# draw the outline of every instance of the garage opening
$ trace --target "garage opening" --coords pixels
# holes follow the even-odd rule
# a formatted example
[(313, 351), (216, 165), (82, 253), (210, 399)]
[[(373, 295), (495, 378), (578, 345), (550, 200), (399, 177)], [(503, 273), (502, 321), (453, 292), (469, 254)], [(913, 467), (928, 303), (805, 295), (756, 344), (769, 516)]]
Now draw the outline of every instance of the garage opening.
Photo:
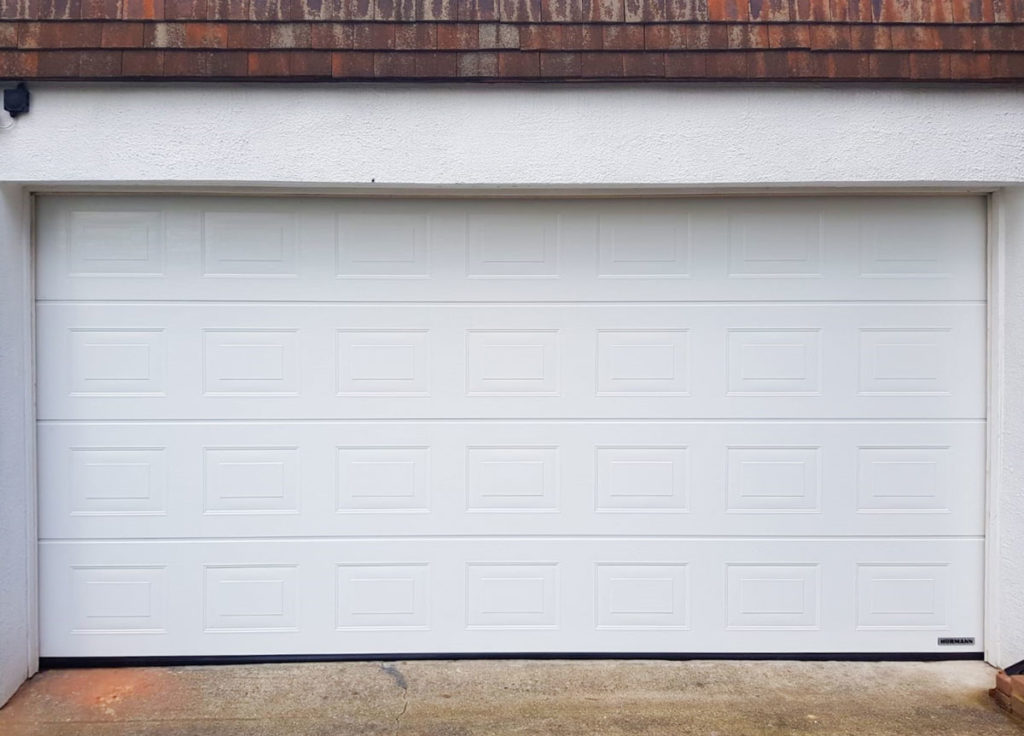
[(106, 657), (542, 653), (960, 653), (981, 651), (985, 473), (986, 205), (979, 197), (855, 197), (544, 200), (236, 198), (204, 196), (45, 196), (38, 201), (37, 297), (41, 656)]

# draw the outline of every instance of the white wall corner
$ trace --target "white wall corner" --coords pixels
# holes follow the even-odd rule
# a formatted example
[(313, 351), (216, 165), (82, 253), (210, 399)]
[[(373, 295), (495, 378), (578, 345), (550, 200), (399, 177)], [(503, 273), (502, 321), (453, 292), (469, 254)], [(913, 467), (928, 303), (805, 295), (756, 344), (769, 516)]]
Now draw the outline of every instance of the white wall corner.
[(32, 281), (28, 243), (30, 218), (29, 200), (22, 186), (0, 184), (0, 704), (6, 702), (22, 683), (37, 670), (37, 646), (35, 564), (36, 531), (34, 477), (32, 333)]
[(1024, 187), (1009, 187), (993, 195), (990, 244), (990, 314), (989, 481), (987, 538), (986, 657), (993, 665), (1005, 666), (1024, 659)]

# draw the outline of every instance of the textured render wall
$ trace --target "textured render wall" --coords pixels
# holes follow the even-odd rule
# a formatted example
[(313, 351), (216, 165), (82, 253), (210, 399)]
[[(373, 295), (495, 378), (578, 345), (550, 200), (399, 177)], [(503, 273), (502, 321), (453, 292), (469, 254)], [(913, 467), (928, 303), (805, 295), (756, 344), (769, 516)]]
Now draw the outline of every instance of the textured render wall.
[(994, 581), (994, 600), (998, 647), (991, 657), (1002, 666), (1024, 659), (1024, 188), (1016, 188), (1002, 193), (999, 199), (999, 224), (1003, 246), (1002, 281), (1005, 286), (1002, 295), (1002, 322), (993, 328), (1000, 333), (992, 337), (1002, 343), (1002, 386), (1000, 406), (995, 414), (996, 423), (990, 430), (1001, 446), (1001, 467), (993, 471), (997, 492), (990, 514), (996, 514), (998, 534), (996, 540), (995, 569), (990, 571), (990, 581)]
[(1024, 91), (998, 88), (916, 89), (838, 87), (534, 86), (355, 85), (49, 86), (35, 84), (32, 112), (0, 138), (0, 179), (35, 181), (302, 182), (339, 184), (506, 185), (611, 184), (682, 185), (1024, 181)]
[[(10, 130), (0, 130), (0, 704), (33, 668), (33, 604), (29, 601), (33, 518), (27, 439), (33, 431), (24, 395), (31, 376), (25, 361), (30, 306), (22, 236), (30, 217), (22, 207), (21, 188), (3, 182), (45, 185), (241, 186), (249, 185), (352, 187), (364, 192), (412, 186), (479, 191), (480, 186), (556, 188), (767, 188), (790, 186), (948, 185), (963, 187), (1024, 183), (1024, 90), (1002, 89), (620, 86), (198, 86), (34, 85), (33, 110)], [(999, 641), (991, 656), (1000, 665), (1024, 658), (1024, 188), (1002, 197), (1006, 243), (1005, 404), (1000, 432), (1004, 451), (995, 511), (1000, 523), (989, 602)]]
[(34, 668), (30, 638), (34, 630), (30, 626), (29, 583), (30, 565), (29, 550), (34, 538), (34, 516), (29, 508), (32, 501), (29, 479), (35, 470), (28, 467), (26, 433), (35, 431), (27, 414), (26, 389), (30, 384), (30, 367), (26, 363), (25, 348), (29, 339), (27, 318), (31, 303), (27, 289), (25, 263), (28, 256), (23, 241), (23, 197), (20, 187), (0, 185), (0, 705), (9, 697)]

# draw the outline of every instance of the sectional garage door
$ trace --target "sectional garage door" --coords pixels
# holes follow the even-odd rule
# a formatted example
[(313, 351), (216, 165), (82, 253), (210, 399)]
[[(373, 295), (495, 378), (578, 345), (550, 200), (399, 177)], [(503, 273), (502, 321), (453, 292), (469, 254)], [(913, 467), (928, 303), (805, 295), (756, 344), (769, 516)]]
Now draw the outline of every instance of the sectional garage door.
[[(974, 197), (546, 200), (267, 199), (140, 197), (43, 197), (38, 212), (38, 389), (42, 654), (49, 657), (352, 653), (593, 652), (961, 652), (981, 649), (985, 402), (985, 203)], [(947, 637), (974, 637), (974, 645), (939, 645)]]

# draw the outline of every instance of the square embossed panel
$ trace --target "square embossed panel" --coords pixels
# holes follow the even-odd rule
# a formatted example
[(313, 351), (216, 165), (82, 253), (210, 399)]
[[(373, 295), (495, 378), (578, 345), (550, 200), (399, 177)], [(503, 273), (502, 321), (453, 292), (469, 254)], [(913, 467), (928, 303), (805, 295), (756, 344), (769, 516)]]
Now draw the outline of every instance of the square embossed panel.
[(956, 347), (949, 328), (905, 329), (874, 328), (860, 330), (860, 391), (871, 394), (948, 394), (952, 387), (952, 353)]
[(598, 334), (597, 379), (599, 395), (624, 395), (637, 394), (660, 395), (686, 395), (689, 391), (689, 336), (686, 330), (663, 331), (659, 330), (600, 330)]
[(71, 491), (73, 499), (70, 505), (72, 514), (165, 514), (166, 506), (167, 468), (164, 448), (126, 447), (109, 447), (89, 448), (71, 448)]
[(729, 214), (729, 272), (732, 277), (763, 278), (780, 277), (820, 277), (822, 273), (825, 229), (824, 214), (814, 205), (777, 208), (768, 203), (743, 209), (737, 208)]
[(820, 625), (821, 596), (818, 565), (812, 564), (731, 564), (727, 566), (728, 589), (727, 596), (728, 628), (745, 629), (776, 629), (793, 628), (814, 629)]
[(384, 216), (366, 211), (364, 207), (358, 212), (347, 209), (337, 214), (336, 273), (339, 278), (427, 278), (430, 270), (429, 234), (430, 218), (427, 213), (388, 213)]
[(336, 628), (340, 630), (412, 629), (428, 630), (430, 622), (429, 592), (429, 567), (427, 563), (407, 564), (380, 563), (371, 565), (343, 564), (337, 567), (337, 601)]
[(815, 512), (820, 510), (820, 447), (729, 447), (728, 452), (728, 509), (735, 512)]
[(337, 511), (426, 511), (430, 502), (430, 482), (429, 448), (423, 447), (338, 447), (337, 452)]
[(227, 212), (209, 211), (204, 214), (202, 235), (204, 275), (208, 277), (294, 277), (296, 273), (296, 219), (294, 214), (286, 211), (276, 212)]
[(68, 213), (69, 224), (67, 233), (68, 273), (74, 276), (130, 275), (139, 276), (164, 276), (164, 216), (160, 211), (144, 211), (88, 210)]
[(205, 508), (207, 513), (298, 513), (299, 498), (300, 466), (297, 447), (232, 447), (228, 448), (206, 448), (204, 452), (205, 474)]
[(205, 598), (204, 621), (206, 632), (235, 632), (246, 631), (289, 632), (297, 630), (298, 603), (296, 582), (297, 570), (295, 565), (212, 565), (205, 568)]
[(949, 512), (956, 482), (953, 470), (950, 466), (951, 448), (947, 446), (923, 447), (876, 446), (858, 448), (859, 459), (858, 472), (858, 501), (860, 511), (867, 513), (906, 512)]
[(558, 447), (470, 447), (467, 451), (467, 508), (476, 511), (498, 511), (515, 509), (530, 511), (554, 511), (558, 509), (559, 486)]
[(603, 563), (596, 566), (596, 599), (598, 628), (615, 628), (660, 629), (664, 628), (685, 629), (689, 627), (689, 609), (691, 598), (687, 565), (658, 564), (624, 565)]
[(71, 584), (68, 590), (70, 609), (68, 623), (74, 632), (123, 632), (164, 634), (167, 626), (167, 578), (164, 566), (75, 565), (70, 568)]
[(543, 564), (510, 563), (500, 564), (482, 564), (470, 563), (466, 571), (466, 628), (512, 629), (531, 628), (557, 628), (559, 619), (558, 565), (553, 563)]
[(503, 207), (496, 207), (493, 211), (468, 214), (466, 272), (470, 278), (554, 278), (559, 276), (559, 260), (560, 240), (557, 213), (551, 212), (549, 208), (534, 208), (533, 217), (523, 218)]
[(425, 330), (398, 330), (382, 331), (360, 330), (339, 330), (337, 334), (337, 386), (339, 395), (390, 395), (429, 396), (429, 333)]
[(469, 330), (466, 335), (467, 394), (472, 395), (557, 395), (559, 390), (559, 331), (554, 329), (524, 331), (514, 330)]
[(785, 395), (818, 394), (821, 388), (821, 349), (820, 330), (815, 328), (786, 330), (749, 328), (729, 330), (729, 392), (734, 395), (779, 394)]
[(298, 378), (298, 336), (296, 330), (244, 329), (211, 329), (205, 331), (204, 356), (204, 380), (206, 392), (211, 395), (246, 394), (259, 394), (280, 395), (297, 394), (300, 390)]
[[(569, 197), (473, 198), (467, 190), (458, 197), (39, 196), (37, 223), (38, 466), (41, 648), (44, 656), (560, 653), (957, 653), (981, 650), (986, 419), (986, 206), (973, 196)], [(976, 637), (972, 646), (939, 647), (937, 637)]]
[(859, 628), (886, 629), (946, 629), (948, 625), (947, 612), (955, 591), (951, 590), (948, 565), (936, 563), (932, 564), (858, 564), (857, 577), (857, 623)]
[(597, 507), (599, 511), (644, 511), (665, 510), (686, 511), (689, 476), (689, 453), (687, 447), (602, 447), (597, 449)]
[(639, 206), (634, 212), (607, 212), (598, 217), (599, 243), (599, 272), (601, 276), (611, 278), (655, 277), (660, 278), (689, 278), (691, 227), (690, 214), (684, 209), (668, 210), (664, 208)]
[(67, 365), (70, 375), (71, 394), (86, 396), (135, 395), (162, 395), (166, 389), (167, 361), (166, 336), (162, 328), (140, 330), (119, 328), (114, 329), (72, 328), (69, 332), (69, 361)]

